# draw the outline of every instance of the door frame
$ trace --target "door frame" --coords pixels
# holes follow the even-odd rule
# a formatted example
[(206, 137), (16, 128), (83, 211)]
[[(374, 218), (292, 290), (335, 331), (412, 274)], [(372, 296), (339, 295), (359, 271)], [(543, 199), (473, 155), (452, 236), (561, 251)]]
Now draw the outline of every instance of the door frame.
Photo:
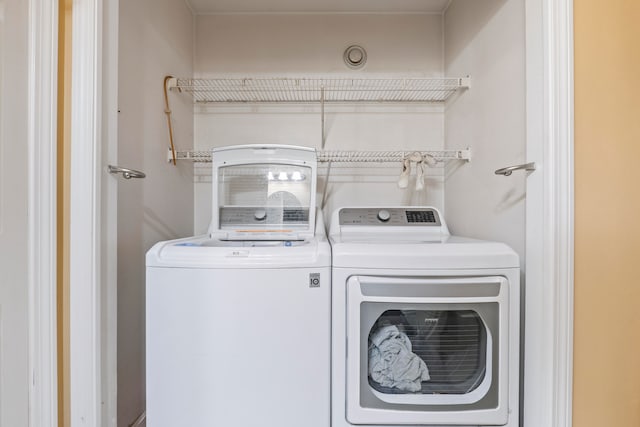
[(107, 164), (116, 159), (117, 139), (117, 94), (118, 0), (74, 0), (72, 12), (72, 83), (70, 225), (69, 341), (70, 411), (71, 425), (117, 426), (117, 340), (117, 284), (116, 279), (117, 233), (117, 181), (108, 175)]
[(58, 426), (57, 336), (57, 138), (58, 38), (58, 0), (29, 0), (28, 45), (28, 117), (27, 121), (28, 133), (28, 236), (28, 317), (29, 427)]
[(526, 226), (526, 263), (524, 321), (524, 379), (522, 413), (525, 427), (547, 426), (568, 427), (572, 426), (573, 344), (574, 187), (573, 148), (574, 144), (573, 63), (573, 0), (526, 0), (527, 99), (526, 106), (528, 123), (544, 123), (541, 127), (527, 126), (527, 162), (536, 162), (539, 169), (527, 177)]
[[(522, 409), (525, 427), (539, 426), (571, 427), (572, 409), (573, 330), (573, 0), (526, 0), (527, 26), (527, 122), (537, 121), (544, 126), (527, 129), (527, 161), (536, 161), (539, 169), (528, 177), (527, 188), (526, 274), (527, 288), (525, 315), (524, 405)], [(89, 425), (115, 425), (116, 359), (115, 331), (116, 327), (115, 278), (110, 272), (115, 268), (115, 250), (116, 192), (114, 180), (108, 179), (105, 169), (108, 160), (115, 160), (117, 127), (117, 11), (117, 0), (76, 0), (73, 11), (73, 85), (71, 222), (71, 299), (70, 304), (71, 338), (71, 420), (82, 420)]]

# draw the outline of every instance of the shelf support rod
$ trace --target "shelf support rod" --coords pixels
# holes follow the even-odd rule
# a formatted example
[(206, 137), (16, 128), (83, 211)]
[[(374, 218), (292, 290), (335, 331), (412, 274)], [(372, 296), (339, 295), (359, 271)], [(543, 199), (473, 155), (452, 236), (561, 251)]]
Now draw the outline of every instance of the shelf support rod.
[(323, 149), (324, 151), (325, 145), (325, 110), (324, 106), (325, 102), (325, 90), (324, 86), (321, 86), (320, 91), (320, 96), (321, 118), (321, 149)]

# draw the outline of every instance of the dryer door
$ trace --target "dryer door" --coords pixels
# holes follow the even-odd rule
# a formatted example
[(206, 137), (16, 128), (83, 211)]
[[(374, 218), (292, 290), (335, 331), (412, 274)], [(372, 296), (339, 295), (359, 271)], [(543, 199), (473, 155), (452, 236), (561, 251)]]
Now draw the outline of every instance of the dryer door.
[(453, 424), (496, 425), (506, 424), (508, 416), (509, 290), (508, 281), (503, 277), (416, 279), (362, 276), (354, 276), (349, 279), (347, 289), (347, 329), (348, 339), (347, 378), (347, 419), (354, 424)]

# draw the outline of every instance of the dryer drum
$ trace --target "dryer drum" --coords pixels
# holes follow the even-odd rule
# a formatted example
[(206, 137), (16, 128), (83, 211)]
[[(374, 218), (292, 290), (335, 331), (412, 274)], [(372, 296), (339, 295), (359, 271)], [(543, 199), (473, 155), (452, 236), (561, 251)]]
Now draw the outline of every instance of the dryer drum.
[[(485, 327), (478, 313), (472, 310), (388, 310), (382, 314), (371, 329), (369, 336), (369, 385), (380, 393), (391, 394), (415, 393), (420, 394), (466, 394), (477, 388), (484, 378), (486, 371), (486, 353), (487, 339)], [(396, 327), (402, 336), (408, 338), (411, 353), (425, 364), (428, 371), (428, 379), (419, 382), (419, 388), (413, 391), (401, 386), (392, 386), (389, 381), (375, 381), (372, 364), (377, 362), (378, 348), (372, 341), (372, 337), (384, 328), (390, 328)], [(392, 349), (386, 353), (388, 372), (391, 376), (395, 364), (398, 372), (405, 376), (408, 374), (407, 365), (408, 358), (400, 355)], [(390, 347), (388, 338), (386, 347)]]

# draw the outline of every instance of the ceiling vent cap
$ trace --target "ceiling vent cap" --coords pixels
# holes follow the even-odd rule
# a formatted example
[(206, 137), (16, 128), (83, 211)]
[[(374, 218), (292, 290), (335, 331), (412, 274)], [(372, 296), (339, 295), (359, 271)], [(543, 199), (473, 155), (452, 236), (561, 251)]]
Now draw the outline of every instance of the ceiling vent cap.
[(356, 45), (352, 45), (347, 47), (343, 55), (343, 59), (345, 63), (349, 68), (354, 69), (359, 69), (363, 68), (366, 63), (367, 59), (367, 55), (366, 51), (362, 46)]

